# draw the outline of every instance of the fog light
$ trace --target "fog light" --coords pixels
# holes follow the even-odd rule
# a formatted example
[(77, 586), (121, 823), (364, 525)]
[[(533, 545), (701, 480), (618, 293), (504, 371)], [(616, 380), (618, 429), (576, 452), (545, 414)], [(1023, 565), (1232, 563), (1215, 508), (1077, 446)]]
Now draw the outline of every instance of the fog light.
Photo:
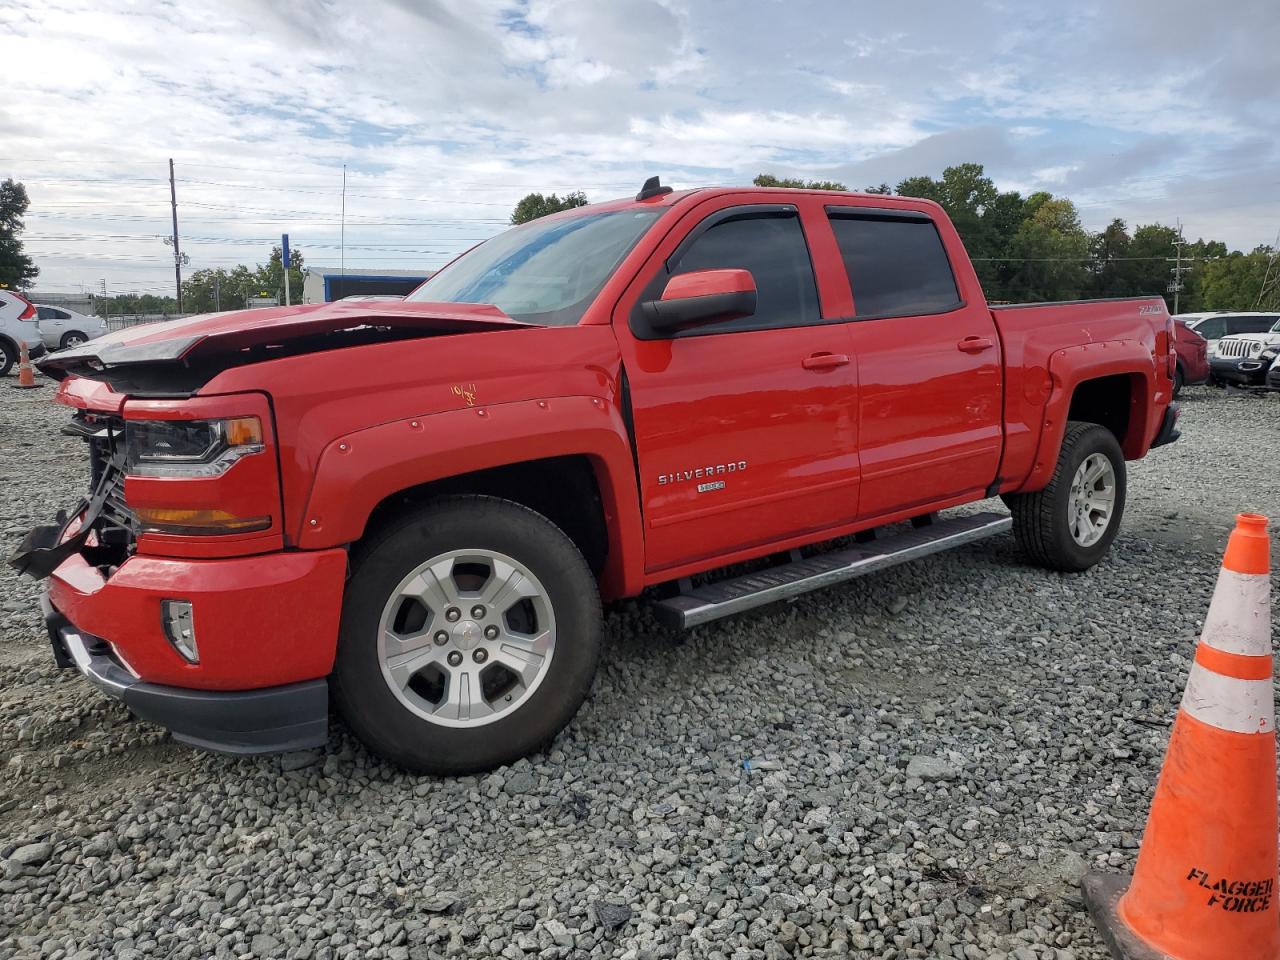
[(199, 663), (199, 655), (194, 629), (192, 603), (184, 600), (163, 600), (162, 605), (162, 621), (167, 638), (177, 651), (190, 663)]

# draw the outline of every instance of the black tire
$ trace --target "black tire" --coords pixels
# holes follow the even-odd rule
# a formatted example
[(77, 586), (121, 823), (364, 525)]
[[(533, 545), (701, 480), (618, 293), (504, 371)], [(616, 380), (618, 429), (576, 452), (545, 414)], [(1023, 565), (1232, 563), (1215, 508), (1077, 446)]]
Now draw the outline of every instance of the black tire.
[(77, 344), (86, 342), (89, 338), (82, 332), (73, 330), (65, 333), (61, 338), (59, 344), (59, 349), (65, 349), (74, 344), (73, 341)]
[[(1120, 447), (1114, 435), (1104, 427), (1093, 423), (1070, 421), (1067, 427), (1052, 478), (1044, 490), (1004, 498), (1013, 515), (1015, 534), (1021, 547), (1032, 561), (1047, 568), (1070, 572), (1083, 571), (1098, 563), (1107, 552), (1119, 529), (1123, 515), (1126, 493), (1125, 461)], [(1070, 532), (1071, 485), (1078, 469), (1087, 458), (1097, 452), (1109, 460), (1115, 476), (1115, 499), (1108, 527), (1097, 542), (1085, 547), (1077, 542)]]
[[(602, 611), (596, 582), (581, 553), (567, 536), (545, 517), (515, 502), (484, 496), (458, 496), (439, 499), (415, 511), (397, 516), (351, 550), (352, 574), (346, 587), (337, 656), (329, 684), (339, 711), (355, 734), (373, 751), (414, 773), (459, 774), (491, 770), (546, 746), (574, 716), (590, 690), (598, 662), (602, 636)], [(543, 585), (555, 619), (556, 641), (546, 673), (527, 698), (493, 721), (479, 726), (446, 727), (417, 715), (398, 698), (383, 675), (376, 642), (383, 610), (397, 585), (419, 565), (450, 550), (494, 550), (523, 564)]]
[(1172, 396), (1176, 399), (1180, 394), (1183, 388), (1185, 381), (1185, 376), (1181, 363), (1176, 366), (1173, 382)]
[(17, 361), (18, 349), (13, 343), (5, 338), (0, 337), (0, 377), (7, 376)]

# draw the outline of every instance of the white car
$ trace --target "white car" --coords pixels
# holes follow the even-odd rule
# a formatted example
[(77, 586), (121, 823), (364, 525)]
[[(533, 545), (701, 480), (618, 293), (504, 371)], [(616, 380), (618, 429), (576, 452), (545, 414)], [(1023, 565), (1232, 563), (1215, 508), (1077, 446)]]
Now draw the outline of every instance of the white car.
[(1208, 341), (1208, 354), (1210, 358), (1217, 355), (1217, 342), (1224, 337), (1240, 334), (1263, 334), (1270, 330), (1280, 317), (1276, 312), (1219, 312), (1184, 314), (1175, 315), (1173, 319), (1180, 321)]
[(30, 356), (34, 358), (44, 354), (46, 349), (41, 339), (36, 308), (33, 304), (20, 294), (7, 289), (0, 289), (0, 376), (6, 376), (17, 363), (20, 353), (20, 343), (26, 342)]
[(57, 350), (75, 346), (108, 333), (107, 324), (103, 319), (96, 316), (88, 316), (66, 308), (36, 304), (40, 335), (45, 345), (51, 350)]

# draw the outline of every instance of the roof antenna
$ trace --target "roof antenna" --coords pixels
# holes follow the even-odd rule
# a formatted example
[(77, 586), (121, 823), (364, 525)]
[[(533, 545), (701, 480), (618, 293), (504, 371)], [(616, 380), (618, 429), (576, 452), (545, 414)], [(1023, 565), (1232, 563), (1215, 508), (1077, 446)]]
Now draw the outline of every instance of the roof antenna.
[(666, 195), (673, 192), (673, 188), (669, 186), (661, 186), (659, 176), (653, 176), (646, 180), (641, 190), (635, 197), (636, 201), (644, 201), (654, 197)]

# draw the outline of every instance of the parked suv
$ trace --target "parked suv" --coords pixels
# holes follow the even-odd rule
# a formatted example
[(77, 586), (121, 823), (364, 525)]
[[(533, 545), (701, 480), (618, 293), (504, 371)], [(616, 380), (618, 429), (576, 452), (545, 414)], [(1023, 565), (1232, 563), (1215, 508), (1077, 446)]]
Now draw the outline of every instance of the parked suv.
[(28, 299), (12, 290), (0, 289), (0, 376), (6, 376), (18, 361), (21, 343), (27, 343), (29, 355), (33, 358), (43, 355), (46, 351), (41, 339), (36, 308)]
[(1225, 336), (1218, 341), (1216, 350), (1211, 362), (1211, 375), (1215, 380), (1243, 387), (1258, 387), (1264, 385), (1268, 369), (1280, 353), (1280, 316), (1270, 315), (1276, 322), (1267, 332), (1252, 335), (1240, 334)]
[(106, 323), (102, 318), (86, 315), (69, 309), (47, 305), (36, 305), (39, 324), (39, 332), (44, 343), (51, 351), (78, 345), (108, 332)]
[(1217, 341), (1225, 336), (1241, 334), (1254, 334), (1267, 332), (1280, 318), (1280, 314), (1273, 312), (1217, 312), (1213, 313), (1181, 314), (1175, 315), (1174, 319), (1179, 320), (1206, 340), (1208, 344), (1210, 357), (1214, 356)]

